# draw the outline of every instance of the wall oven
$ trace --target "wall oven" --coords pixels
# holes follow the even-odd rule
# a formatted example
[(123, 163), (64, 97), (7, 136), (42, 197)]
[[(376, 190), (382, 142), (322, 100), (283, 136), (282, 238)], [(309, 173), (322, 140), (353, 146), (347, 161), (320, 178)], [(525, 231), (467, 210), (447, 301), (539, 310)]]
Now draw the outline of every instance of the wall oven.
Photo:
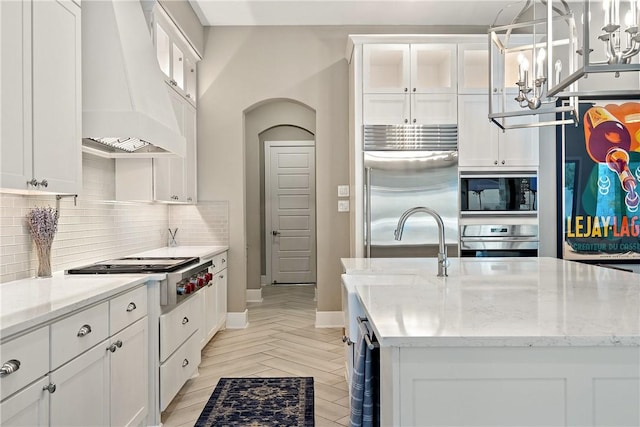
[(460, 229), (460, 257), (518, 257), (537, 256), (539, 242), (538, 225), (533, 223), (526, 224), (475, 224), (461, 225)]
[(460, 208), (461, 216), (494, 215), (508, 215), (529, 216), (537, 214), (537, 176), (535, 172), (492, 173), (480, 172), (466, 172), (460, 174)]

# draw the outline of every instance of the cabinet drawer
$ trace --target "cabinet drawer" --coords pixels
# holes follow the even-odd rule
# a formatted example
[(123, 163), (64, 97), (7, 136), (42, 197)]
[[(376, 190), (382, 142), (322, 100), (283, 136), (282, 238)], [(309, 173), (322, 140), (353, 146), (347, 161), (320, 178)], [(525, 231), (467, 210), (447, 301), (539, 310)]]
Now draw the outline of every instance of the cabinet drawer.
[(160, 361), (164, 361), (188, 338), (200, 327), (202, 312), (202, 292), (198, 292), (169, 312), (160, 316)]
[(36, 379), (45, 375), (49, 370), (49, 327), (43, 327), (37, 330), (2, 344), (0, 347), (0, 364), (4, 365), (11, 362), (14, 367), (19, 363), (19, 367), (11, 373), (0, 376), (0, 400), (4, 400), (8, 396), (22, 388)]
[(164, 411), (186, 381), (196, 372), (201, 360), (199, 343), (200, 339), (199, 334), (195, 333), (164, 363), (160, 367), (160, 410)]
[(147, 286), (141, 286), (120, 296), (115, 298), (110, 301), (110, 334), (113, 335), (139, 319), (147, 315)]
[(109, 336), (108, 330), (109, 326), (108, 317), (109, 311), (108, 301), (94, 307), (80, 312), (57, 322), (51, 325), (51, 370), (55, 369), (78, 355), (92, 347)]
[(227, 252), (223, 252), (223, 253), (217, 255), (213, 257), (212, 262), (211, 270), (214, 275), (219, 272), (223, 269), (227, 268)]

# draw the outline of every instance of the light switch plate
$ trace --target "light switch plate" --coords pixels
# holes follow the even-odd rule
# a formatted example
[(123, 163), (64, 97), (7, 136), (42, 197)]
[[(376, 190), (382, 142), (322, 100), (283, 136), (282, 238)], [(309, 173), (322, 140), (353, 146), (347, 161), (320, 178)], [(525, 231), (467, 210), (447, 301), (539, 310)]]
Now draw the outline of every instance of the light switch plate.
[(338, 185), (338, 197), (349, 197), (349, 186), (347, 185)]
[(349, 212), (350, 207), (349, 204), (349, 200), (339, 200), (338, 203), (338, 212)]

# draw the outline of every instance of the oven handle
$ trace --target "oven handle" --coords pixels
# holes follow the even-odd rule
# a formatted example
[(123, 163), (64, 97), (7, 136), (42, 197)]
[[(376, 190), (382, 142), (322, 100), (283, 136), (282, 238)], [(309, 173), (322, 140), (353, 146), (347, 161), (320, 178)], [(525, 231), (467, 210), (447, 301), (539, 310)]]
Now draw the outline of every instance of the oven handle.
[(475, 237), (471, 238), (467, 237), (464, 237), (460, 239), (462, 243), (468, 242), (472, 243), (479, 242), (539, 242), (538, 238), (534, 236), (530, 237), (523, 236), (521, 237)]

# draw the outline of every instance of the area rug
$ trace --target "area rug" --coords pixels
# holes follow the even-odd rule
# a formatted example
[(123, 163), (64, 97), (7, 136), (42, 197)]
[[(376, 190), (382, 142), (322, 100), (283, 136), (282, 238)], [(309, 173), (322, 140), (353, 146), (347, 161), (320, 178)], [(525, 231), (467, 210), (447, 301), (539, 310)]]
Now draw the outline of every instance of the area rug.
[(196, 423), (194, 427), (225, 426), (244, 426), (261, 427), (265, 426), (314, 427), (314, 386), (312, 377), (277, 377), (275, 378), (221, 378)]

